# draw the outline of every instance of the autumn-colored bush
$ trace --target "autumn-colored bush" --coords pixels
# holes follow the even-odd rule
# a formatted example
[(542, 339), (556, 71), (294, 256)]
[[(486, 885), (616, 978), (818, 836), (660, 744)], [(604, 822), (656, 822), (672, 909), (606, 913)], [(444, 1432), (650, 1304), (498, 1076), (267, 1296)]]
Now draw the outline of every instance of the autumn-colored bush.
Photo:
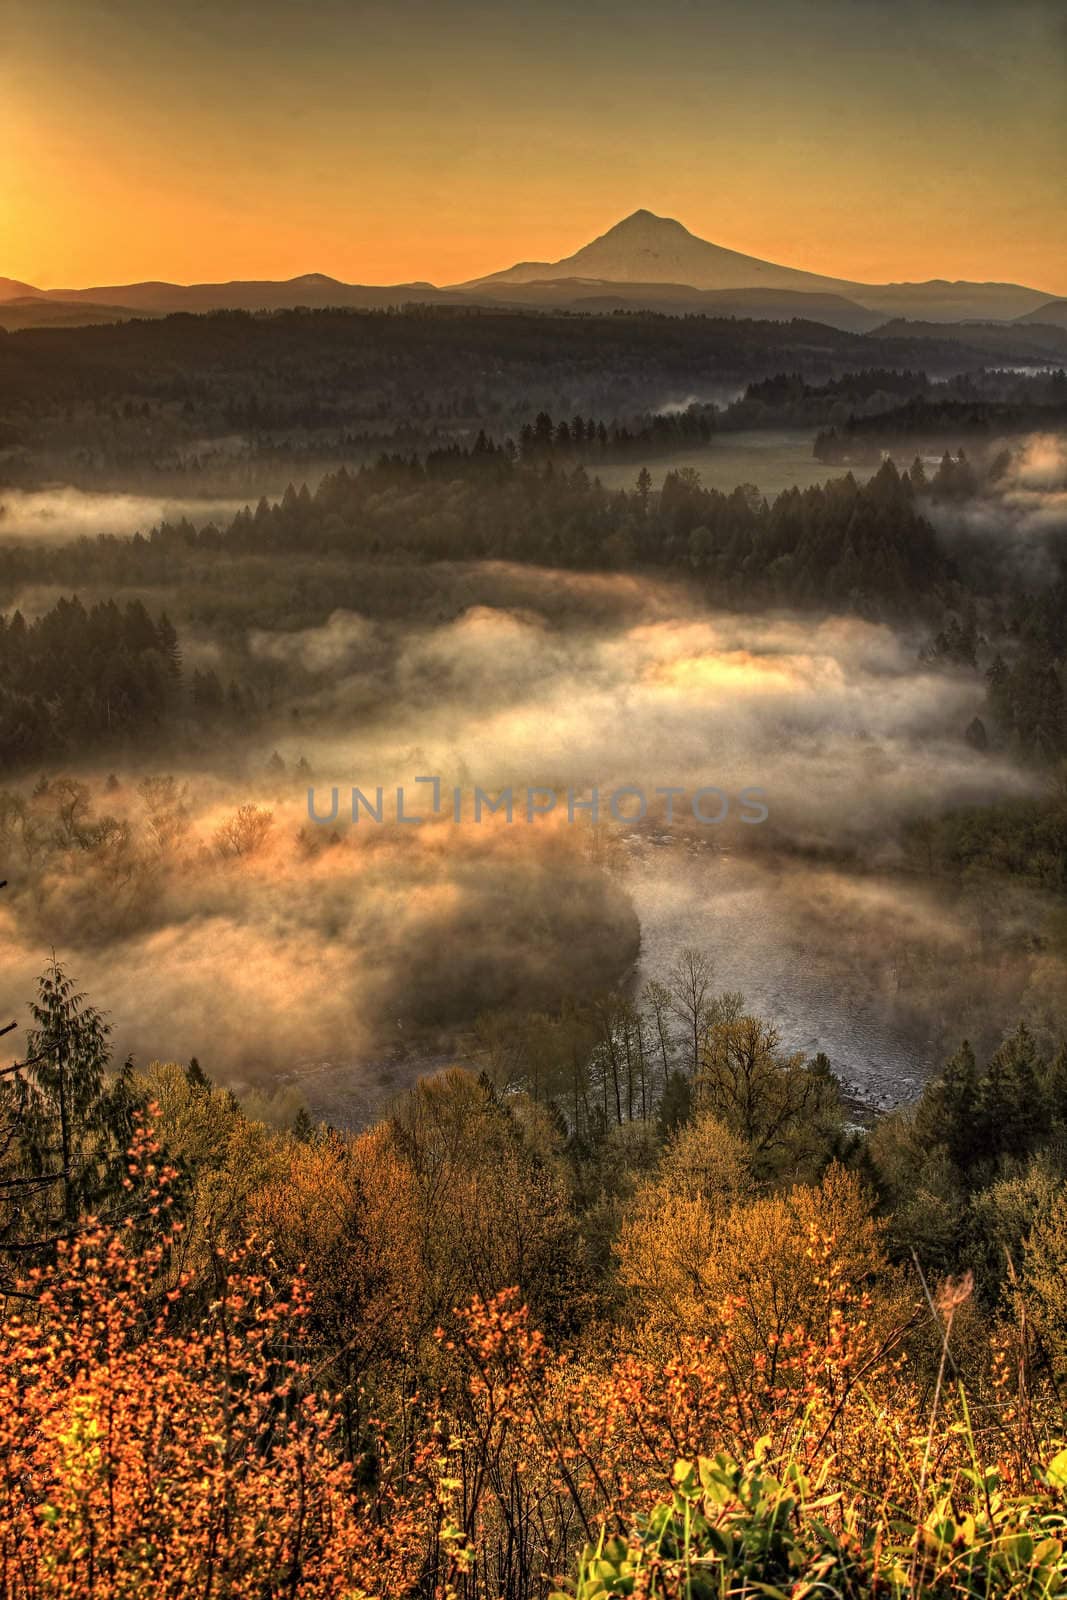
[(373, 1492), (361, 1493), (335, 1444), (336, 1420), (327, 1395), (319, 1394), (305, 1352), (309, 1299), (303, 1279), (281, 1281), (261, 1268), (262, 1252), (250, 1247), (214, 1253), (212, 1297), (188, 1304), (189, 1281), (171, 1267), (183, 1224), (170, 1218), (174, 1170), (161, 1162), (154, 1138), (142, 1131), (131, 1154), (127, 1184), (141, 1192), (143, 1221), (108, 1227), (88, 1223), (69, 1241), (59, 1240), (54, 1264), (36, 1270), (21, 1285), (19, 1307), (0, 1327), (0, 1591), (6, 1600), (50, 1600), (54, 1597), (228, 1596), (235, 1600), (271, 1597), (391, 1596), (405, 1591), (422, 1557), (436, 1513), (430, 1487), (421, 1502), (411, 1473), (400, 1504), (384, 1452)]
[[(665, 1600), (746, 1593), (799, 1600), (806, 1594), (1053, 1595), (1067, 1582), (1059, 1531), (1064, 1523), (1062, 1417), (1053, 1389), (1027, 1370), (1026, 1328), (1005, 1328), (986, 1347), (983, 1366), (964, 1378), (951, 1351), (953, 1329), (968, 1317), (973, 1286), (967, 1277), (930, 1294), (916, 1281), (914, 1300), (897, 1291), (876, 1318), (867, 1288), (854, 1280), (861, 1236), (839, 1237), (810, 1216), (805, 1225), (804, 1268), (794, 1259), (788, 1302), (796, 1312), (754, 1349), (750, 1297), (728, 1293), (710, 1309), (709, 1330), (640, 1339), (631, 1353), (620, 1338), (570, 1351), (551, 1350), (514, 1294), (476, 1303), (463, 1314), (451, 1348), (468, 1371), (448, 1438), (446, 1470), (467, 1560), (458, 1592), (468, 1600), (534, 1596), (572, 1570), (576, 1542), (587, 1550), (577, 1569), (577, 1594), (658, 1594)], [(712, 1532), (698, 1551), (709, 1585), (689, 1587), (681, 1537), (696, 1515), (674, 1470), (677, 1462), (717, 1462), (733, 1486), (724, 1503), (736, 1524), (725, 1547)], [(787, 1494), (797, 1495), (787, 1550), (765, 1543), (768, 1498)], [(850, 1186), (831, 1173), (830, 1184), (848, 1222)], [(933, 1336), (933, 1365), (923, 1345), (928, 1327)]]
[(768, 1191), (752, 1185), (736, 1135), (703, 1116), (672, 1142), (660, 1172), (641, 1181), (626, 1208), (618, 1252), (622, 1292), (608, 1319), (580, 1276), (588, 1270), (540, 1110), (511, 1110), (471, 1078), (448, 1077), (418, 1094), (406, 1114), (359, 1137), (253, 1135), (227, 1098), (166, 1070), (156, 1076), (168, 1098), (153, 1127), (139, 1126), (121, 1193), (104, 1221), (84, 1217), (38, 1247), (39, 1265), (13, 1286), (0, 1327), (0, 1600), (203, 1596), (208, 1600), (542, 1600), (550, 1592), (674, 1596), (943, 1595), (948, 1600), (1056, 1594), (1065, 1584), (1062, 1556), (1063, 1421), (1051, 1369), (1037, 1364), (1027, 1288), (1040, 1263), (1051, 1283), (1060, 1235), (1032, 1233), (1019, 1282), (1019, 1315), (983, 1316), (968, 1275), (937, 1290), (886, 1261), (884, 1227), (859, 1176), (831, 1163), (818, 1183)]

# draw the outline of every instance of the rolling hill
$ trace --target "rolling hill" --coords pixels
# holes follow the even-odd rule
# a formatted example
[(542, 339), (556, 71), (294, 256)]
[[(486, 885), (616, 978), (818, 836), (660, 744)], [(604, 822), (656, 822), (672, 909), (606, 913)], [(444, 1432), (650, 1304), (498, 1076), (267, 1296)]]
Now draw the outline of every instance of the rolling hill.
[(1020, 323), (1027, 324), (1035, 323), (1067, 327), (1067, 298), (1052, 299), (1017, 319)]

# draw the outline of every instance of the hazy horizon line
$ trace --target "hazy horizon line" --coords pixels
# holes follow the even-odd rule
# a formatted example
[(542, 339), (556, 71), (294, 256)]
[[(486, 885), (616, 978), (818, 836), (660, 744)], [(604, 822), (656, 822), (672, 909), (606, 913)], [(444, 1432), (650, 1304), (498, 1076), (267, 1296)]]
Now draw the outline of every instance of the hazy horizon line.
[[(391, 277), (379, 280), (361, 276), (347, 277), (315, 268), (296, 273), (235, 273), (231, 276), (203, 276), (187, 278), (156, 276), (104, 279), (82, 283), (33, 281), (0, 273), (0, 278), (50, 296), (66, 292), (84, 294), (92, 290), (156, 285), (181, 289), (249, 283), (288, 284), (316, 280), (336, 283), (347, 288), (379, 289), (421, 287), (443, 293), (458, 290), (521, 267), (543, 266), (553, 269), (631, 220), (643, 216), (682, 228), (690, 238), (763, 264), (864, 288), (908, 288), (938, 284), (1018, 287), (1056, 299), (1067, 297), (1067, 290), (1046, 289), (1018, 278), (988, 277), (948, 277), (934, 272), (928, 277), (851, 278), (846, 275), (764, 256), (736, 244), (724, 245), (695, 232), (678, 218), (639, 206), (554, 261), (530, 255), (467, 278), (443, 282), (427, 277)], [(744, 291), (755, 286), (724, 284), (720, 290), (704, 290), (682, 278), (651, 278), (644, 280), (624, 280), (565, 274), (539, 281), (662, 283), (712, 292)], [(828, 292), (814, 288), (787, 291), (798, 294)]]

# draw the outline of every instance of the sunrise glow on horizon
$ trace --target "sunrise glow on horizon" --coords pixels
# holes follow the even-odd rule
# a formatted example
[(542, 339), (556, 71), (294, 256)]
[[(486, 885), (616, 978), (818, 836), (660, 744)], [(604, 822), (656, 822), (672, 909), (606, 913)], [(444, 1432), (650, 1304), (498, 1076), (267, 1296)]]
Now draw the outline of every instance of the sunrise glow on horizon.
[(482, 3), (308, 4), (169, 5), (112, 0), (90, 8), (65, 0), (8, 0), (0, 89), (0, 274), (41, 288), (76, 287), (163, 278), (181, 283), (324, 273), (355, 283), (458, 282), (528, 259), (553, 260), (576, 250), (639, 206), (676, 218), (699, 237), (775, 262), (863, 282), (956, 278), (1009, 281), (1067, 295), (1065, 12), (1047, 0), (1021, 0), (1007, 35), (1002, 12), (981, 4), (941, 6), (838, 0), (815, 11), (800, 0), (760, 4), (667, 2), (656, 27), (632, 4), (506, 8)]

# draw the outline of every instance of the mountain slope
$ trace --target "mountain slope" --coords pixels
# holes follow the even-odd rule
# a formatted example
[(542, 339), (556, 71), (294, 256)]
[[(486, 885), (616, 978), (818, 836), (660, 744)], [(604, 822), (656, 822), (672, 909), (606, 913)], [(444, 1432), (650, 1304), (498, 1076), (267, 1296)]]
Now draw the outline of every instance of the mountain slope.
[(570, 256), (554, 263), (528, 262), (455, 287), (468, 289), (494, 283), (527, 283), (550, 280), (585, 278), (622, 282), (669, 282), (704, 289), (772, 288), (825, 292), (843, 289), (843, 281), (780, 266), (700, 240), (674, 219), (660, 217), (640, 209)]
[(1031, 311), (1016, 319), (1019, 323), (1034, 323), (1067, 327), (1067, 297), (1048, 301)]
[(75, 302), (56, 300), (40, 294), (0, 300), (0, 328), (10, 332), (31, 328), (60, 327), (81, 327), (125, 321), (135, 318), (155, 317), (166, 313), (115, 305), (102, 305), (82, 300)]
[(0, 277), (0, 303), (15, 299), (40, 298), (46, 297), (46, 292), (24, 283), (4, 277)]

